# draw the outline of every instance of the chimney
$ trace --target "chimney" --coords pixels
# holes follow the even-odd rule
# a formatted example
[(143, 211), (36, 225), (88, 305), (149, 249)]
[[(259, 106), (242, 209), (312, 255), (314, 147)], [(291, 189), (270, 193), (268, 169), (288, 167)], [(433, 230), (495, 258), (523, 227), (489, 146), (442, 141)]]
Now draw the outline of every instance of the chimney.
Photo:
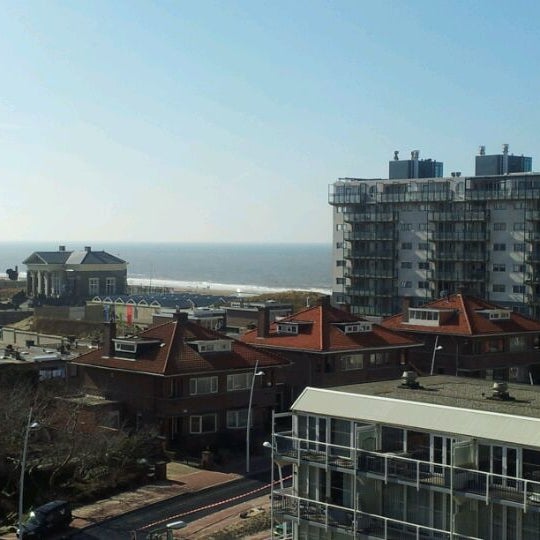
[(84, 251), (89, 252), (91, 252), (91, 246), (85, 246)]
[(116, 337), (116, 324), (114, 320), (112, 320), (104, 323), (103, 353), (103, 357), (114, 357), (114, 345), (113, 341)]
[(65, 245), (60, 245), (59, 247), (59, 251), (61, 252), (65, 252), (66, 248), (65, 249)]
[(183, 312), (179, 310), (176, 310), (173, 314), (173, 320), (176, 321), (181, 325), (186, 324), (188, 321), (188, 314), (187, 312)]
[(409, 310), (411, 303), (411, 297), (409, 296), (406, 296), (402, 297), (402, 322), (406, 322), (405, 323), (409, 322)]
[(270, 310), (268, 306), (258, 308), (257, 337), (262, 337), (260, 338), (268, 337), (270, 332)]

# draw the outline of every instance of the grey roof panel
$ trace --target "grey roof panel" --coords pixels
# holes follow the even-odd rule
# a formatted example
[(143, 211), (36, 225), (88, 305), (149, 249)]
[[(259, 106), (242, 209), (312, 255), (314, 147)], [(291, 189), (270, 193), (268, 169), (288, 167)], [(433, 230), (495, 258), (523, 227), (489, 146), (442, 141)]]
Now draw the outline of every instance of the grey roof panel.
[(540, 448), (540, 418), (485, 410), (471, 409), (453, 406), (407, 400), (377, 395), (366, 395), (357, 391), (348, 392), (343, 388), (339, 390), (331, 389), (322, 389), (307, 387), (291, 407), (294, 412), (343, 418), (368, 422), (380, 423), (438, 433), (444, 433), (488, 440), (500, 441), (510, 444)]

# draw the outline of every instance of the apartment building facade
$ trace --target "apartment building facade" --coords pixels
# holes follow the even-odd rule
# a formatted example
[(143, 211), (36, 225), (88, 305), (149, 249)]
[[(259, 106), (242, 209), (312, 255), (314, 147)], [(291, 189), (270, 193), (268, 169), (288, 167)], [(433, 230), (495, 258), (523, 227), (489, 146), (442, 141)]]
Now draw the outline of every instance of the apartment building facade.
[(285, 414), (276, 415), (272, 443), (272, 457), (279, 470), (286, 465), (292, 465), (292, 487), (286, 487), (279, 481), (272, 490), (272, 515), (274, 530), (280, 532), (282, 538), (308, 540), (383, 539), (536, 540), (540, 538), (540, 395), (537, 387), (512, 385), (446, 376), (427, 377), (416, 380), (412, 372), (405, 372), (402, 380), (385, 381), (327, 389), (307, 388), (291, 408), (290, 426), (284, 426)]
[(540, 317), (540, 174), (532, 173), (532, 161), (530, 157), (510, 155), (505, 144), (502, 154), (486, 155), (484, 146), (476, 157), (475, 176), (463, 177), (460, 172), (453, 172), (450, 177), (442, 177), (442, 163), (431, 160), (420, 160), (418, 152), (414, 150), (410, 160), (399, 160), (397, 153), (390, 162), (388, 179), (341, 178), (329, 187), (329, 202), (333, 207), (333, 241), (334, 251), (333, 302), (338, 305), (348, 305), (353, 313), (368, 316), (389, 316), (399, 311), (402, 297), (410, 297), (413, 306), (418, 306), (434, 298), (461, 291), (493, 301), (498, 304), (536, 317)]

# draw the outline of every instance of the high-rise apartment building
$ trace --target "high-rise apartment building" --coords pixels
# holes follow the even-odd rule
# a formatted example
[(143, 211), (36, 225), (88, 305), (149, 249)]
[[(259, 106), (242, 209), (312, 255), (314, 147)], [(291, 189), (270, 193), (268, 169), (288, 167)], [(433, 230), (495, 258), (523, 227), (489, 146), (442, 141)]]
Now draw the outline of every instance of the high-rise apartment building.
[(536, 317), (540, 317), (540, 173), (531, 173), (532, 161), (530, 157), (509, 155), (508, 145), (504, 145), (502, 154), (488, 156), (482, 146), (476, 159), (475, 176), (465, 177), (459, 172), (452, 172), (450, 177), (443, 177), (443, 163), (429, 159), (420, 160), (418, 151), (412, 151), (410, 160), (400, 160), (397, 151), (389, 165), (389, 179), (341, 178), (329, 187), (329, 202), (334, 208), (334, 268), (333, 303), (340, 305), (349, 305), (352, 313), (370, 316), (387, 316), (400, 311), (403, 298), (410, 299), (410, 306), (419, 306), (430, 300), (460, 291), (483, 298)]

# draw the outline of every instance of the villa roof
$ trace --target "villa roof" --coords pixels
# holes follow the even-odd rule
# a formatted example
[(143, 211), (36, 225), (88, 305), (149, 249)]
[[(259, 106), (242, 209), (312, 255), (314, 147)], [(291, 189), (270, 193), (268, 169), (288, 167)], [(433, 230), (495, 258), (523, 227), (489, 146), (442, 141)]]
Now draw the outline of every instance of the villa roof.
[[(439, 324), (418, 324), (409, 320), (401, 313), (384, 320), (381, 324), (388, 329), (420, 333), (458, 335), (468, 336), (496, 334), (515, 334), (533, 332), (540, 332), (540, 322), (487, 301), (476, 297), (456, 293), (444, 298), (437, 299), (424, 305), (420, 308), (408, 308), (415, 309), (439, 311), (449, 313), (448, 317), (440, 320)], [(491, 311), (495, 312), (500, 310), (509, 312), (509, 318), (491, 318), (485, 315)]]
[[(258, 350), (248, 345), (229, 338), (222, 334), (206, 328), (194, 322), (174, 320), (150, 328), (138, 334), (137, 341), (155, 342), (155, 346), (145, 347), (135, 359), (119, 357), (105, 357), (103, 348), (93, 350), (73, 360), (73, 364), (156, 375), (180, 375), (186, 373), (210, 372), (254, 368), (257, 362), (260, 368), (288, 365), (287, 361), (272, 353)], [(196, 341), (215, 341), (217, 340), (231, 340), (231, 350), (214, 352), (200, 353), (192, 343)]]
[(23, 264), (29, 265), (40, 264), (60, 264), (73, 265), (96, 264), (123, 264), (125, 261), (105, 251), (80, 250), (78, 251), (37, 251), (33, 253), (23, 261)]
[[(416, 340), (406, 336), (400, 335), (394, 331), (383, 327), (342, 310), (333, 307), (326, 303), (310, 307), (270, 324), (266, 337), (260, 337), (258, 330), (251, 330), (242, 335), (240, 339), (245, 342), (258, 346), (278, 349), (311, 351), (316, 352), (331, 352), (379, 349), (402, 347), (413, 347), (421, 345)], [(299, 331), (295, 334), (287, 334), (279, 331), (286, 324), (298, 325)], [(345, 331), (346, 324), (353, 325), (357, 323), (366, 323), (360, 331)]]

